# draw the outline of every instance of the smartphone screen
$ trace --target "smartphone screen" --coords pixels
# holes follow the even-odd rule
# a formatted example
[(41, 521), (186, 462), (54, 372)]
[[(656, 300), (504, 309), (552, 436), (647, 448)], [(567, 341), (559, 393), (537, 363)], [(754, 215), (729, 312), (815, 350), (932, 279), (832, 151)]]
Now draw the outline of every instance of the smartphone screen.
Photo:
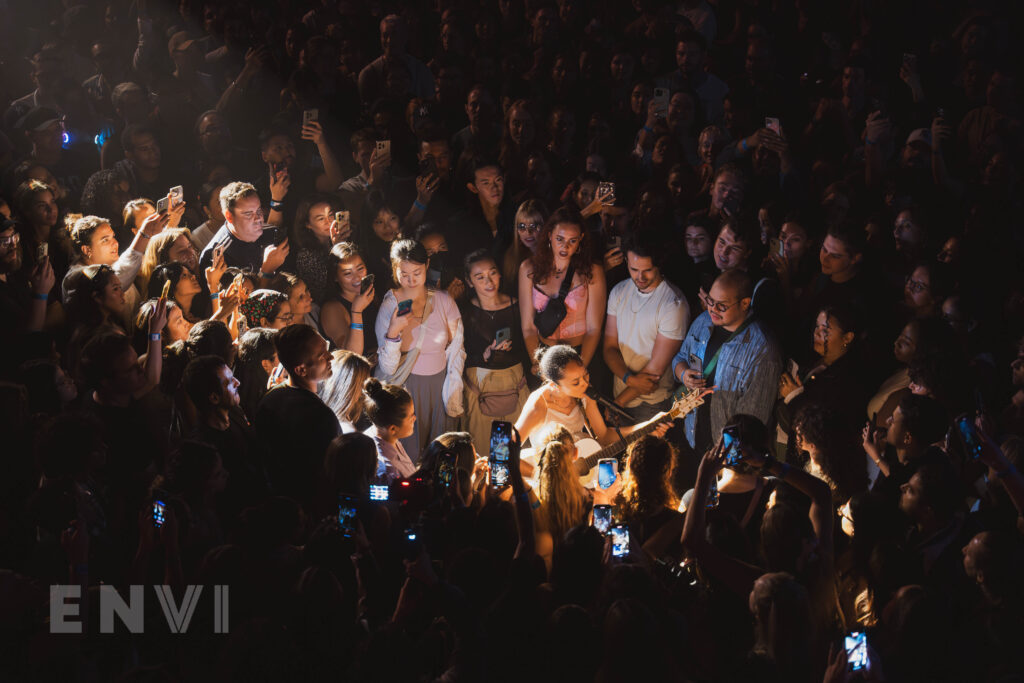
[(411, 313), (412, 305), (412, 300), (404, 300), (398, 303), (397, 314), (399, 317), (407, 315)]
[(369, 498), (372, 501), (385, 501), (389, 500), (389, 487), (386, 485), (370, 485)]
[(742, 460), (742, 454), (740, 450), (740, 443), (734, 427), (728, 427), (723, 430), (722, 439), (725, 452), (725, 464), (727, 467), (739, 465)]
[(593, 508), (593, 527), (605, 536), (611, 527), (612, 515), (612, 505), (595, 505)]
[(168, 197), (163, 197), (157, 201), (156, 205), (156, 209), (158, 213), (165, 213), (168, 208)]
[(706, 504), (706, 508), (709, 509), (717, 508), (719, 501), (719, 493), (717, 483), (717, 476), (711, 479), (708, 496)]
[(656, 103), (656, 114), (658, 118), (664, 118), (667, 113), (669, 105), (669, 90), (662, 88), (655, 88), (653, 92), (653, 99)]
[(184, 202), (184, 192), (183, 187), (181, 185), (170, 188), (169, 193), (171, 200), (171, 206), (177, 206)]
[(338, 495), (338, 522), (344, 536), (349, 537), (353, 536), (355, 532), (356, 516), (356, 501), (354, 497), (344, 494)]
[(438, 464), (437, 475), (438, 483), (445, 488), (450, 488), (456, 475), (456, 454), (451, 452), (445, 452), (440, 456)]
[(630, 538), (629, 527), (626, 525), (616, 525), (611, 527), (612, 545), (612, 555), (615, 557), (623, 557), (628, 555), (630, 546)]
[(303, 124), (318, 120), (318, 109), (309, 109), (303, 111)]
[(48, 242), (43, 242), (38, 245), (37, 250), (37, 260), (41, 261), (45, 260), (48, 256)]
[(511, 339), (511, 330), (508, 326), (500, 329), (496, 331), (495, 340), (496, 344), (500, 344)]
[(152, 506), (153, 525), (157, 528), (162, 527), (165, 521), (165, 503), (160, 500), (154, 500)]
[(491, 485), (496, 488), (504, 487), (509, 481), (509, 452), (511, 440), (512, 426), (510, 422), (494, 420), (492, 424), (489, 452), (489, 464), (491, 475)]
[(850, 671), (858, 671), (864, 669), (867, 665), (867, 661), (868, 657), (867, 652), (866, 633), (862, 632), (852, 632), (844, 637), (844, 645), (847, 655), (848, 665)]
[(360, 285), (360, 293), (364, 294), (373, 286), (375, 278), (374, 274), (369, 274), (362, 279)]
[(617, 460), (610, 458), (608, 459), (602, 459), (598, 461), (598, 486), (602, 489), (607, 489), (613, 485), (617, 477)]
[(982, 443), (973, 424), (967, 415), (963, 415), (956, 419), (957, 430), (964, 444), (966, 451), (971, 458), (976, 460), (981, 456), (982, 450)]
[(770, 130), (781, 136), (782, 135), (780, 122), (778, 118), (770, 117), (765, 118), (765, 127)]

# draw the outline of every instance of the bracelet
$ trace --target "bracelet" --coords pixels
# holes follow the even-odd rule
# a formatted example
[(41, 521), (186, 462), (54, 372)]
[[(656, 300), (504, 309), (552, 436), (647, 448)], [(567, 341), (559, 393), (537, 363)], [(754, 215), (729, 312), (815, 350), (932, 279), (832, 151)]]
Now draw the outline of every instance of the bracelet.
[(360, 331), (364, 329), (364, 324), (362, 323), (358, 323), (352, 322), (354, 323), (350, 323), (350, 329), (355, 330), (360, 330)]
[(211, 292), (210, 296), (212, 301), (213, 300), (217, 300), (220, 296), (220, 292)]
[(641, 130), (649, 133), (653, 134), (654, 132), (653, 128), (650, 127), (645, 124), (642, 128)]
[(422, 203), (417, 199), (413, 201), (413, 206), (421, 211), (425, 211), (427, 210), (427, 206)]
[(273, 277), (273, 273), (267, 273), (263, 271), (260, 271), (259, 276), (260, 278), (265, 279), (270, 279)]
[(628, 379), (635, 374), (631, 371), (627, 369), (621, 379), (624, 384), (628, 384)]
[(538, 499), (535, 503), (531, 503), (531, 509), (535, 510), (540, 508), (541, 504), (541, 503)]
[(747, 143), (746, 138), (741, 138), (740, 145), (741, 148), (743, 152), (748, 152), (749, 148)]
[(48, 301), (49, 295), (48, 293), (33, 293), (33, 299), (41, 301)]
[(149, 333), (149, 339), (152, 341), (160, 341), (162, 338), (162, 334), (159, 332)]
[(400, 343), (401, 341), (401, 336), (397, 337), (398, 338), (393, 338), (386, 336), (385, 335), (384, 340), (393, 343)]
[(283, 201), (271, 200), (269, 204), (272, 211), (280, 211), (283, 207)]

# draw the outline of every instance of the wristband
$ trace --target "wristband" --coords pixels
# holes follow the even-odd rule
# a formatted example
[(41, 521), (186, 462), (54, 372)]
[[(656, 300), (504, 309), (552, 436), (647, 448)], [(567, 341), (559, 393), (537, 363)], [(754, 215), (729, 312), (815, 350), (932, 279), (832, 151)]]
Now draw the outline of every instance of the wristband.
[(350, 329), (355, 330), (362, 330), (365, 328), (364, 327), (363, 323), (354, 323), (354, 322), (349, 325)]
[(877, 143), (877, 139), (873, 140), (865, 138), (865, 144), (869, 146), (873, 146)]
[(651, 126), (644, 125), (642, 128), (643, 131), (653, 134), (654, 132), (653, 128), (649, 127)]
[(210, 296), (212, 301), (213, 300), (217, 300), (220, 296), (220, 292), (211, 292)]
[(746, 138), (741, 138), (740, 145), (741, 148), (743, 152), (748, 152), (749, 148), (747, 143)]
[(273, 277), (273, 273), (267, 273), (263, 271), (260, 271), (259, 276), (260, 278), (265, 279), (270, 279)]
[(538, 500), (533, 503), (531, 503), (531, 509), (535, 510), (540, 508), (541, 504), (542, 503)]
[(401, 336), (397, 337), (398, 338), (393, 338), (386, 336), (385, 335), (384, 340), (393, 343), (400, 343), (401, 341)]
[(635, 374), (631, 371), (627, 369), (621, 379), (624, 384), (628, 384), (628, 379)]
[(269, 204), (272, 211), (280, 211), (283, 207), (283, 202), (275, 200), (271, 200)]
[(162, 336), (163, 335), (159, 332), (154, 332), (156, 333), (150, 333), (148, 338), (152, 341), (157, 341), (161, 340)]
[(48, 293), (34, 293), (33, 296), (34, 299), (42, 301), (48, 301), (49, 295)]
[(427, 210), (427, 206), (422, 203), (417, 199), (413, 201), (413, 206), (421, 211), (425, 211)]

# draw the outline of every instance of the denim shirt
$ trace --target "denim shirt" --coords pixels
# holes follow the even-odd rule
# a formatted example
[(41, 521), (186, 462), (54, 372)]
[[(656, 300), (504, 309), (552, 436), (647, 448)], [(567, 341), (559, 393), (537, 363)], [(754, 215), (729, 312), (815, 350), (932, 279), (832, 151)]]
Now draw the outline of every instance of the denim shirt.
[[(726, 425), (729, 418), (738, 413), (751, 414), (767, 425), (777, 396), (781, 364), (779, 351), (758, 320), (753, 320), (740, 334), (722, 345), (715, 373), (716, 391), (706, 400), (710, 401), (711, 433), (717, 436)], [(690, 356), (698, 358), (702, 368), (705, 362), (704, 357), (713, 327), (709, 314), (705, 311), (693, 323), (672, 363), (673, 371), (681, 364), (684, 370), (691, 367)], [(694, 447), (696, 427), (696, 410), (685, 416), (685, 430), (687, 441)]]

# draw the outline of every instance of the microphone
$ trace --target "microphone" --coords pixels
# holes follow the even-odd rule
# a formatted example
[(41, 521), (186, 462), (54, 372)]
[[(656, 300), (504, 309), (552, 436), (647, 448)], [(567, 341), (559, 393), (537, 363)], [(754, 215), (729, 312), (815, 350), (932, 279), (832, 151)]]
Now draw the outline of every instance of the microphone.
[(635, 419), (624, 409), (612, 400), (601, 394), (591, 384), (585, 392), (586, 396), (596, 401), (601, 405), (605, 407), (620, 418), (623, 418), (631, 422), (635, 422)]

